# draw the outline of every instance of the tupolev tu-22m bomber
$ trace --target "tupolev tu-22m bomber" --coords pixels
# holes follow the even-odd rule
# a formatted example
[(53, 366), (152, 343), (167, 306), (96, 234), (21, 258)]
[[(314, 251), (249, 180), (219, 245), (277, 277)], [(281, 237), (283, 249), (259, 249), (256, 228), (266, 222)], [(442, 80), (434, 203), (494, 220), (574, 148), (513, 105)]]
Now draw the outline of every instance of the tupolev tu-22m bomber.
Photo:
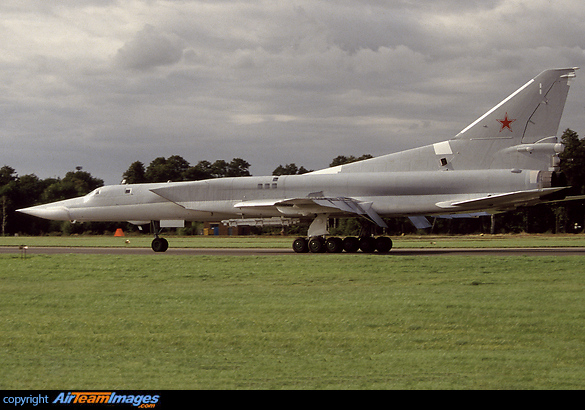
[[(427, 217), (471, 217), (509, 211), (518, 207), (565, 199), (566, 180), (559, 171), (559, 154), (564, 150), (557, 134), (569, 87), (577, 68), (545, 70), (449, 140), (413, 149), (300, 175), (224, 178), (199, 181), (140, 184), (125, 184), (101, 187), (82, 197), (21, 209), (23, 213), (52, 220), (91, 221), (127, 221), (137, 225), (152, 224), (154, 230), (153, 251), (165, 252), (169, 243), (160, 236), (162, 228), (184, 226), (185, 221), (221, 221), (232, 226), (261, 224), (286, 226), (295, 223), (309, 222), (308, 236), (293, 240), (293, 250), (298, 253), (311, 252), (388, 252), (393, 245), (389, 237), (374, 237), (375, 227), (387, 227), (384, 217), (409, 217), (416, 227), (421, 229), (430, 227)], [(329, 238), (328, 219), (358, 217), (363, 224), (359, 238)]]

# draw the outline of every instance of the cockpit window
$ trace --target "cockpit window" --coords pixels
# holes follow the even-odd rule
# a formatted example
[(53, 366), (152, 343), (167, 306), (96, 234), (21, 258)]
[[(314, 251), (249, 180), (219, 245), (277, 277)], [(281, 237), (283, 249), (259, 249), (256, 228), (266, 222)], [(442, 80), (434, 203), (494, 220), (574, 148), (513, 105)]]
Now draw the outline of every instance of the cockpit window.
[(100, 194), (100, 189), (98, 188), (89, 193), (83, 197), (84, 199), (83, 198), (84, 203), (88, 202), (89, 201), (94, 197)]

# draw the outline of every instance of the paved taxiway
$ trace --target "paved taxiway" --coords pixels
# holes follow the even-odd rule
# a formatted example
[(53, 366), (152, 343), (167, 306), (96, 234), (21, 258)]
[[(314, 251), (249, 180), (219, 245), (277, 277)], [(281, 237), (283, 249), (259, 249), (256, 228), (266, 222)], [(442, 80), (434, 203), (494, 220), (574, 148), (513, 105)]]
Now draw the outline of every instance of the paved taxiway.
[[(85, 254), (108, 255), (157, 255), (162, 257), (177, 255), (207, 255), (230, 256), (271, 255), (292, 255), (303, 256), (295, 253), (292, 249), (256, 248), (170, 248), (166, 253), (155, 253), (149, 248), (105, 248), (83, 247), (29, 247), (26, 251), (27, 255), (38, 254)], [(413, 249), (399, 248), (391, 250), (387, 255), (405, 256), (418, 255), (483, 255), (502, 256), (506, 255), (551, 256), (585, 255), (585, 247), (557, 247), (553, 248), (427, 248)], [(0, 254), (19, 254), (23, 252), (19, 247), (0, 247)], [(316, 255), (308, 253), (304, 256)], [(379, 255), (375, 253), (371, 255)]]

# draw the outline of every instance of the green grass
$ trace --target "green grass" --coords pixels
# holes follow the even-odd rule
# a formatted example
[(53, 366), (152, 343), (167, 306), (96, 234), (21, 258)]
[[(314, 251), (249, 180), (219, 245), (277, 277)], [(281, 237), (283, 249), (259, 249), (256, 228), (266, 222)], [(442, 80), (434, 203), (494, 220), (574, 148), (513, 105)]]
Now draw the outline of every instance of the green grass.
[(0, 389), (460, 389), (582, 389), (585, 382), (585, 288), (582, 271), (585, 256), (535, 257), (328, 255), (311, 255), (228, 257), (151, 255), (145, 256), (34, 255), (22, 260), (19, 255), (0, 255), (0, 369)]
[[(0, 246), (17, 246), (24, 245), (40, 247), (87, 247), (150, 248), (153, 237), (149, 235), (133, 235), (122, 237), (91, 235), (74, 235), (70, 236), (48, 236), (0, 237)], [(170, 248), (291, 248), (294, 238), (276, 236), (261, 236), (255, 237), (241, 236), (225, 237), (203, 236), (186, 236), (162, 235), (169, 240)]]
[[(581, 234), (577, 235), (530, 235), (520, 234), (518, 235), (480, 235), (458, 236), (415, 236), (393, 237), (394, 248), (467, 248), (474, 247), (478, 248), (540, 247), (585, 247), (585, 235)], [(75, 235), (73, 236), (12, 237), (0, 237), (0, 246), (15, 246), (24, 245), (40, 247), (60, 246), (77, 247), (149, 247), (153, 238), (148, 235), (132, 235), (121, 238), (112, 236)], [(169, 241), (171, 248), (290, 248), (294, 238), (278, 236), (257, 236), (253, 237), (245, 236), (222, 237), (206, 236), (184, 236), (164, 235)]]

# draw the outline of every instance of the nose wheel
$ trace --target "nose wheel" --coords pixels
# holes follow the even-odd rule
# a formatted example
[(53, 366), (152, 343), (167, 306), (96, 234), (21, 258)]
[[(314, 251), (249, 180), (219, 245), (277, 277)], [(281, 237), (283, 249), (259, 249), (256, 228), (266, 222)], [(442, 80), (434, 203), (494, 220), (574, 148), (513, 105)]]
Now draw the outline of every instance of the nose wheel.
[(168, 249), (169, 245), (167, 240), (164, 238), (162, 238), (157, 237), (152, 241), (151, 246), (154, 252), (164, 252)]
[(167, 240), (158, 236), (162, 232), (162, 228), (160, 226), (160, 221), (151, 221), (151, 232), (153, 232), (155, 237), (151, 243), (151, 247), (154, 252), (161, 253), (167, 251), (169, 244)]

